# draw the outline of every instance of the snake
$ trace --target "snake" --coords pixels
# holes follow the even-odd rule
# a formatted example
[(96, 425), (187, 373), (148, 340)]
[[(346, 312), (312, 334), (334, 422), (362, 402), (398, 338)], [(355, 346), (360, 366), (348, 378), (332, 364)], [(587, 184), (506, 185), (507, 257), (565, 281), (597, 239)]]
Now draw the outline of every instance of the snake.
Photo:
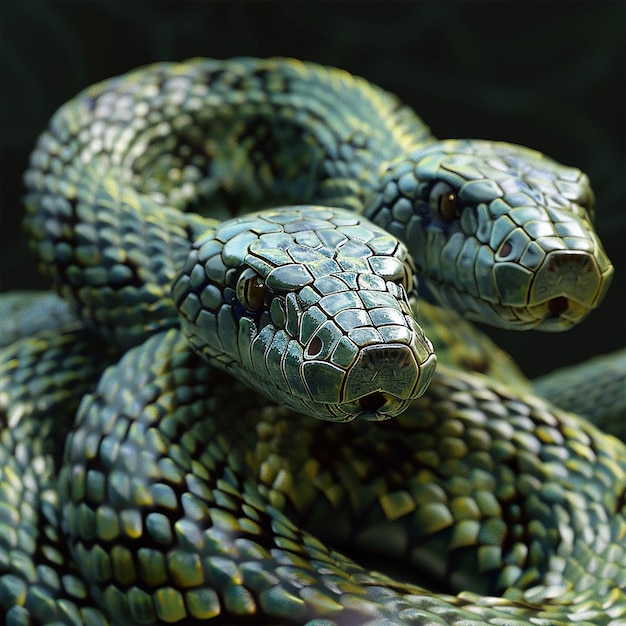
[[(614, 271), (592, 226), (594, 197), (585, 174), (525, 147), (488, 140), (437, 140), (418, 116), (394, 95), (343, 70), (290, 59), (245, 58), (152, 64), (90, 86), (58, 110), (36, 144), (26, 173), (25, 226), (42, 270), (67, 305), (33, 299), (39, 316), (25, 315), (0, 350), (0, 600), (10, 624), (369, 624), (612, 624), (626, 621), (626, 446), (581, 417), (541, 399), (520, 383), (491, 374), (502, 368), (495, 345), (483, 343), (488, 366), (468, 369), (464, 338), (475, 332), (463, 318), (511, 329), (566, 330), (584, 319), (603, 299)], [(440, 359), (427, 335), (433, 332), (459, 358)]]

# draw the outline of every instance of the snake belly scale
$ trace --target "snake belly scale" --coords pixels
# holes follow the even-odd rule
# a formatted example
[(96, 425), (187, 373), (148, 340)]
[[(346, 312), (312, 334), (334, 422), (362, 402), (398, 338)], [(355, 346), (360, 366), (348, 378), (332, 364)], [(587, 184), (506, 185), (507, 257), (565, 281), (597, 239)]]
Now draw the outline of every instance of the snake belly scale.
[[(450, 367), (438, 367), (414, 302), (418, 278), (428, 297), (471, 318), (514, 329), (563, 330), (578, 322), (602, 301), (613, 270), (591, 225), (594, 198), (585, 175), (528, 149), (499, 142), (435, 139), (418, 117), (395, 97), (345, 72), (286, 59), (195, 60), (149, 66), (90, 87), (58, 111), (36, 145), (26, 177), (26, 227), (43, 269), (77, 314), (0, 348), (0, 406), (2, 410), (0, 494), (0, 601), (10, 624), (340, 624), (613, 624), (626, 621), (626, 448), (576, 415), (554, 408), (523, 389)], [(49, 440), (55, 430), (66, 440), (64, 452)], [(397, 564), (396, 578), (372, 570), (377, 569)]]

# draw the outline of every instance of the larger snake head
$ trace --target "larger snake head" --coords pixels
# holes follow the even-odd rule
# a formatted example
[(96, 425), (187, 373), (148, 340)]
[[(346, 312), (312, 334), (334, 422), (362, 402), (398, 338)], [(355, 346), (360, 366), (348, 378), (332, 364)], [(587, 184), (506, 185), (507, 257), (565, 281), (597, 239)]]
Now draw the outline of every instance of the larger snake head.
[(373, 420), (386, 419), (402, 412), (427, 386), (437, 362), (431, 345), (412, 316), (407, 293), (413, 289), (413, 273), (406, 247), (391, 235), (356, 214), (343, 210), (307, 206), (265, 211), (230, 220), (209, 231), (194, 244), (185, 268), (173, 288), (173, 297), (182, 315), (182, 326), (194, 349), (216, 364), (282, 404), (309, 415), (337, 421), (349, 421), (357, 417)]
[(446, 140), (433, 143), (409, 157), (390, 164), (378, 195), (368, 213), (375, 221), (406, 242), (419, 273), (425, 275), (430, 292), (438, 302), (463, 313), (469, 318), (502, 327), (517, 329), (535, 328), (553, 331), (564, 330), (584, 319), (603, 299), (614, 271), (592, 226), (593, 196), (588, 179), (580, 170), (562, 165), (533, 150), (505, 143), (476, 140)]

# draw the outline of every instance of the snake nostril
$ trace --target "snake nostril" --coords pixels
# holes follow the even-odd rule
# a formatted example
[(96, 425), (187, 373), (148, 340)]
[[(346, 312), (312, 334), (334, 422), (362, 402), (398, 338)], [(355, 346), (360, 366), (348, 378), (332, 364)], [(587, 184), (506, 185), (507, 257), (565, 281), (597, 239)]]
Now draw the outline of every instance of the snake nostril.
[(307, 356), (314, 357), (318, 355), (322, 351), (323, 345), (322, 340), (318, 337), (314, 337), (307, 346), (305, 351)]
[(387, 403), (387, 399), (383, 393), (379, 392), (374, 392), (363, 397), (358, 400), (358, 402), (362, 410), (369, 412), (374, 413), (378, 411)]
[(548, 301), (548, 309), (552, 317), (558, 317), (564, 313), (569, 307), (569, 302), (567, 298), (563, 296), (559, 296), (554, 298), (553, 298)]
[(502, 245), (499, 251), (499, 256), (502, 258), (508, 257), (512, 252), (513, 251), (513, 247), (512, 243), (508, 240), (506, 240)]

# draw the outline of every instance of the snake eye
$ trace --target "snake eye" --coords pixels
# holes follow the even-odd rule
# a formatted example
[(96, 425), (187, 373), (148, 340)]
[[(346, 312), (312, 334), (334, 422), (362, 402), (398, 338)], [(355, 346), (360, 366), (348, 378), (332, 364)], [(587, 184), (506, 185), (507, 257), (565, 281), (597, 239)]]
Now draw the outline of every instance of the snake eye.
[(458, 216), (458, 203), (457, 196), (452, 187), (443, 181), (439, 181), (433, 187), (430, 193), (429, 202), (430, 208), (433, 214), (439, 219), (444, 222), (450, 222)]
[(238, 278), (236, 286), (236, 296), (240, 303), (249, 311), (258, 311), (265, 305), (265, 284), (262, 278), (250, 268), (246, 268)]

